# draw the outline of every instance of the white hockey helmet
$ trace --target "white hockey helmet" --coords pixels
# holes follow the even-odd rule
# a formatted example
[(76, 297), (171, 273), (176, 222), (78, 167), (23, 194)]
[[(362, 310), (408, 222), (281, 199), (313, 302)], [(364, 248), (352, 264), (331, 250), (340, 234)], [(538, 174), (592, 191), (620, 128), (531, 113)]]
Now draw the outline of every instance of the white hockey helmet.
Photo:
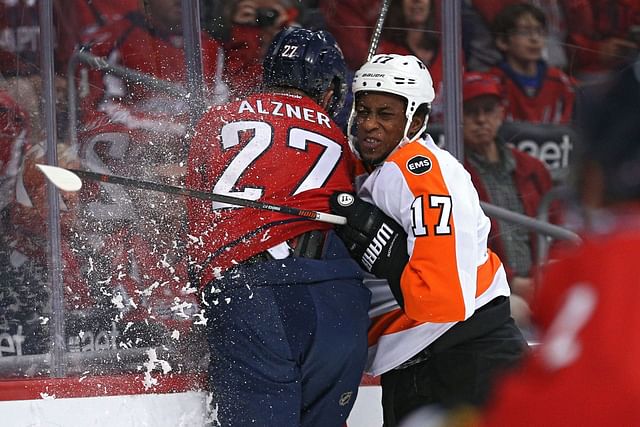
[[(425, 64), (419, 59), (412, 55), (386, 54), (379, 54), (374, 56), (359, 69), (355, 74), (352, 87), (354, 97), (360, 92), (367, 91), (389, 93), (401, 96), (407, 100), (407, 105), (405, 113), (407, 120), (404, 133), (404, 140), (408, 139), (407, 133), (414, 115), (419, 106), (423, 104), (430, 106), (435, 97), (435, 93), (431, 76)], [(426, 129), (427, 119), (426, 117), (422, 127), (416, 135), (421, 135)], [(349, 135), (351, 135), (351, 129), (355, 114), (352, 114), (349, 124)]]

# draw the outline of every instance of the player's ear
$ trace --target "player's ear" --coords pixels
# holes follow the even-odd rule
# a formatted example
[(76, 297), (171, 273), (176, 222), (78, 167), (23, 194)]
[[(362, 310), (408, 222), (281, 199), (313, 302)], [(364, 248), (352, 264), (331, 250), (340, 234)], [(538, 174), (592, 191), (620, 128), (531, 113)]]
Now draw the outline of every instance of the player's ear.
[(412, 118), (411, 123), (408, 130), (408, 137), (412, 138), (422, 127), (426, 118), (427, 117), (423, 114), (415, 114)]

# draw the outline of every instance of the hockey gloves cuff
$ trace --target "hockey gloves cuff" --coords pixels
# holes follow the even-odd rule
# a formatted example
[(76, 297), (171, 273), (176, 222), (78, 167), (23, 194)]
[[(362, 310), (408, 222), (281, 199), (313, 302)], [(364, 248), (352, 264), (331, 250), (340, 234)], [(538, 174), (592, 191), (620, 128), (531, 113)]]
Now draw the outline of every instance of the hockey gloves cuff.
[(347, 225), (336, 226), (336, 232), (343, 241), (354, 259), (366, 270), (378, 277), (387, 279), (393, 294), (401, 307), (404, 305), (400, 286), (401, 275), (409, 259), (407, 247), (407, 235), (403, 228), (376, 206), (365, 201), (350, 193), (336, 192), (330, 197), (330, 205), (333, 213), (347, 217)]

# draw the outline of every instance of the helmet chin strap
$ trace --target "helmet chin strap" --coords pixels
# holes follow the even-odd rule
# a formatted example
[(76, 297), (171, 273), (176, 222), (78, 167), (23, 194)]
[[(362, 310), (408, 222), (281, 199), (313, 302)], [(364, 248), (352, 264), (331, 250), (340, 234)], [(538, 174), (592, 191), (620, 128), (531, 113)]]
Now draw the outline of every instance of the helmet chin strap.
[(412, 119), (414, 115), (408, 116), (407, 114), (407, 122), (405, 126), (403, 138), (401, 140), (392, 151), (390, 151), (384, 159), (380, 163), (385, 160), (395, 152), (403, 146), (420, 138), (420, 137), (425, 131), (427, 126), (428, 116), (426, 114), (422, 127), (412, 136), (414, 137), (409, 138), (408, 134)]

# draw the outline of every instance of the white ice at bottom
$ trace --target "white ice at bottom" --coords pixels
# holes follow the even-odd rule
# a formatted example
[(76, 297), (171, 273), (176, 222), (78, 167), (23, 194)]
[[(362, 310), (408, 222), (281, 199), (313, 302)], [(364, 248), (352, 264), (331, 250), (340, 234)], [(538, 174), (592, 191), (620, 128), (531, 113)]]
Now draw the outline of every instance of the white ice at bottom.
[[(43, 395), (41, 399), (34, 400), (4, 401), (0, 402), (0, 425), (10, 427), (133, 427), (202, 427), (209, 425), (206, 421), (212, 415), (207, 412), (207, 393), (190, 391), (181, 393), (73, 398), (55, 398), (55, 396)], [(348, 427), (382, 427), (381, 390), (379, 386), (361, 386), (356, 402), (347, 422)]]
[(207, 392), (193, 392), (182, 393), (95, 397), (57, 399), (50, 396), (43, 399), (0, 402), (1, 424), (8, 427), (85, 427), (89, 426), (100, 427), (203, 427), (207, 418), (206, 407)]

